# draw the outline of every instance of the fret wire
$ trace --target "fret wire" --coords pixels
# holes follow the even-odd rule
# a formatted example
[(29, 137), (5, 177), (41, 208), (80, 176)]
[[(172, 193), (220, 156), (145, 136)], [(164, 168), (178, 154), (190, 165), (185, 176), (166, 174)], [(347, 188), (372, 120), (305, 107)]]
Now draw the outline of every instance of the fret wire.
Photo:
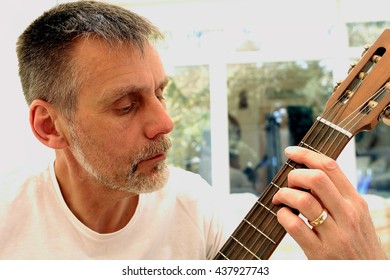
[(245, 249), (247, 253), (249, 253), (253, 256), (259, 260), (261, 259), (257, 256), (248, 248), (237, 239), (233, 236), (230, 237), (235, 241), (240, 245), (241, 245), (241, 247)]
[[(242, 231), (244, 225), (240, 225), (238, 233), (240, 233), (241, 232), (243, 233), (239, 236), (236, 237), (241, 238), (244, 236), (246, 236), (246, 240), (250, 242), (253, 238), (253, 234), (251, 235), (249, 235), (248, 230), (248, 228), (246, 227), (243, 232)], [(258, 242), (252, 242), (252, 246), (257, 243), (260, 250), (263, 246), (263, 244)], [(255, 213), (259, 214), (259, 211), (253, 211), (253, 208), (247, 216), (250, 217), (253, 213), (257, 214)], [(267, 211), (267, 214), (272, 212)], [(268, 221), (267, 226), (269, 223)], [(233, 234), (236, 235), (237, 233)], [(265, 218), (267, 216), (266, 214)], [(257, 241), (259, 240), (254, 240)], [(275, 217), (274, 215), (273, 217)]]
[[(280, 241), (282, 240), (286, 233), (285, 229), (278, 223), (274, 226), (273, 230), (275, 233), (275, 227), (277, 227), (276, 236), (279, 236), (278, 239)], [(276, 246), (271, 247), (270, 249), (269, 245), (267, 248), (264, 248), (260, 255), (261, 255), (262, 259), (268, 259), (271, 254), (276, 248)], [(268, 253), (266, 256), (265, 253), (268, 252)]]
[[(262, 232), (251, 223), (249, 221), (251, 214), (249, 214), (247, 219), (243, 220), (248, 223), (252, 227), (248, 227), (246, 223), (246, 225), (242, 225), (242, 227), (245, 227), (245, 230), (237, 233), (242, 233), (237, 235), (236, 235), (238, 239), (242, 240), (243, 243), (248, 244), (250, 244), (245, 248), (250, 248), (251, 251), (256, 251), (254, 247), (259, 247), (259, 245), (261, 249), (262, 243), (257, 242), (260, 236), (260, 235), (254, 233)], [(260, 224), (264, 225), (264, 223), (268, 220), (267, 217), (270, 212), (268, 211), (267, 210), (266, 215), (261, 215), (259, 211), (252, 211), (252, 213), (255, 213), (257, 217), (258, 216), (263, 217), (263, 218), (260, 222)], [(268, 237), (264, 232), (262, 235), (268, 238)], [(262, 210), (266, 208), (261, 208)], [(268, 223), (266, 224), (269, 224), (269, 220)], [(255, 229), (255, 231), (252, 230)]]
[(265, 208), (271, 213), (275, 216), (276, 216), (276, 213), (274, 212), (269, 208), (265, 205), (259, 201), (256, 201), (256, 203), (257, 203), (263, 207)]
[[(262, 232), (266, 235), (268, 236), (268, 234), (264, 231), (266, 230), (269, 223), (273, 221), (274, 218), (276, 218), (276, 216), (274, 212), (268, 211), (267, 208), (261, 208), (267, 210), (266, 214), (267, 215), (258, 215), (256, 214), (255, 216), (251, 215), (247, 215), (245, 219), (243, 219), (249, 222), (249, 223)], [(260, 214), (260, 210), (256, 213)], [(257, 205), (260, 206), (260, 204)], [(261, 231), (260, 229), (261, 227)]]
[(306, 147), (306, 148), (316, 152), (320, 154), (321, 154), (323, 153), (313, 147), (303, 142), (301, 142), (302, 146)]
[[(265, 235), (268, 240), (275, 245), (276, 243), (275, 238), (271, 238), (270, 235), (275, 233), (275, 227), (280, 226), (280, 225), (277, 220), (277, 218), (276, 216), (272, 216), (265, 225), (263, 225), (264, 221), (263, 222), (263, 223), (254, 225), (255, 227), (259, 227), (262, 226), (262, 230), (261, 231), (263, 235)], [(258, 248), (262, 248), (264, 244), (265, 241), (268, 241), (264, 239), (260, 247)], [(271, 245), (270, 243), (269, 245)]]
[[(248, 230), (245, 230), (245, 231), (240, 238), (242, 238), (242, 236), (246, 237), (247, 241), (249, 241), (253, 239), (255, 239), (252, 243), (251, 248), (251, 250), (254, 251), (252, 247), (254, 246), (258, 247), (256, 251), (259, 253), (260, 249), (264, 251), (264, 247), (265, 245), (266, 249), (270, 246), (266, 244), (264, 245), (264, 242), (268, 240), (264, 239), (263, 238), (263, 242), (259, 242), (259, 238), (262, 236), (266, 237), (269, 241), (275, 245), (278, 242), (275, 242), (265, 231), (264, 233), (264, 229), (268, 229), (269, 232), (272, 233), (276, 225), (278, 225), (277, 219), (275, 215), (273, 214), (269, 220), (269, 215), (262, 216), (258, 210), (256, 213), (255, 211), (256, 216), (252, 219), (256, 224), (249, 222), (250, 215), (248, 215), (248, 219), (245, 220), (256, 230), (252, 235), (248, 237)], [(269, 227), (270, 224), (272, 226), (272, 222), (274, 222), (273, 225), (274, 224), (272, 228)], [(256, 231), (261, 233), (261, 235), (256, 234), (253, 234), (257, 232)], [(268, 211), (267, 214), (271, 213), (272, 212)], [(260, 226), (262, 229), (261, 231), (259, 228)]]
[(217, 257), (216, 255), (215, 259), (219, 259), (218, 256), (222, 256), (224, 258), (222, 259), (228, 260), (230, 259), (226, 256), (220, 251), (217, 253)]
[(265, 237), (274, 244), (275, 244), (277, 243), (266, 234), (259, 229), (247, 220), (245, 219), (243, 220), (246, 222), (259, 233)]
[(292, 169), (295, 169), (295, 167), (291, 164), (288, 162), (286, 162), (286, 165)]
[[(264, 247), (266, 248), (268, 247), (268, 243), (275, 245), (275, 241), (271, 241), (267, 238), (268, 239), (263, 238), (265, 237), (264, 235), (260, 235), (254, 227), (251, 227), (252, 231), (252, 233), (258, 233), (254, 234), (248, 235), (248, 229), (247, 231), (247, 235), (241, 236), (241, 239), (237, 238), (235, 239), (237, 240), (241, 240), (240, 243), (247, 251), (243, 252), (242, 259), (248, 259), (248, 251), (252, 254), (255, 254), (264, 249)], [(246, 238), (243, 241), (242, 239), (244, 238), (242, 237)]]
[[(259, 242), (259, 238), (257, 238), (256, 242), (253, 242), (256, 244), (257, 242), (257, 247), (258, 247), (257, 251), (257, 255), (261, 256), (259, 257), (261, 258), (265, 252), (269, 250), (270, 246), (272, 246), (271, 248), (272, 250), (274, 246), (275, 248), (276, 242), (272, 239), (263, 239), (261, 243)], [(285, 230), (284, 229), (276, 220), (276, 223), (274, 223), (272, 229), (271, 227), (270, 232), (275, 234), (275, 231), (277, 236), (279, 235), (281, 228), (282, 230), (282, 234), (278, 242), (280, 242), (282, 238), (285, 234)], [(278, 227), (277, 231), (276, 232), (275, 230), (276, 227)], [(257, 236), (260, 237), (259, 235)]]

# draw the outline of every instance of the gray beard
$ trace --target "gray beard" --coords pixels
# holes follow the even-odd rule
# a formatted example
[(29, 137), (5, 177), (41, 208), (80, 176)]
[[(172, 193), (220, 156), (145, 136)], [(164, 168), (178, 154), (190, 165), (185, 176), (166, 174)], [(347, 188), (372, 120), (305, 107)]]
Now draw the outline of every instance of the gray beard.
[(125, 180), (121, 184), (115, 176), (110, 176), (110, 174), (103, 174), (103, 172), (87, 158), (80, 143), (84, 143), (87, 148), (90, 144), (91, 140), (86, 137), (80, 137), (76, 132), (73, 126), (70, 124), (70, 134), (72, 139), (73, 145), (70, 149), (78, 163), (82, 166), (89, 176), (98, 183), (106, 187), (110, 190), (121, 191), (133, 194), (149, 193), (161, 189), (167, 182), (169, 175), (169, 171), (165, 161), (158, 164), (151, 173), (147, 175), (137, 170), (138, 164), (141, 161), (157, 153), (167, 152), (171, 145), (170, 139), (166, 136), (152, 142), (135, 153), (131, 158), (127, 174), (123, 174), (121, 181)]

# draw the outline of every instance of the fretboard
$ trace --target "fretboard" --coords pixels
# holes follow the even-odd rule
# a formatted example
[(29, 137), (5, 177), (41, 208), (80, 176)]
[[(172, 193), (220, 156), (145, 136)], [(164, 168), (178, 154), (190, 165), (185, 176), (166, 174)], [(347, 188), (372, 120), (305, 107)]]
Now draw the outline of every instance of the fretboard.
[[(285, 229), (278, 223), (276, 214), (282, 206), (272, 204), (272, 198), (280, 188), (287, 187), (287, 176), (290, 171), (297, 168), (304, 168), (304, 166), (293, 161), (287, 160), (257, 201), (215, 257), (216, 260), (240, 260), (269, 259), (286, 234)], [(299, 145), (330, 157), (336, 159), (352, 137), (349, 133), (327, 121), (322, 118), (318, 118)]]

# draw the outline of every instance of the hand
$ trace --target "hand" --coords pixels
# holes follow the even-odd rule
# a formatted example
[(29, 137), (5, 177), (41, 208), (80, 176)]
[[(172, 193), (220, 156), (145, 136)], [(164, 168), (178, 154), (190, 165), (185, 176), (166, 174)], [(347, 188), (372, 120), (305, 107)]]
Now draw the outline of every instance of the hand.
[(294, 161), (305, 165), (309, 169), (294, 169), (288, 175), (288, 188), (282, 188), (273, 198), (273, 203), (286, 205), (297, 210), (310, 221), (316, 220), (325, 208), (329, 215), (322, 224), (312, 227), (286, 207), (281, 208), (277, 214), (278, 221), (296, 241), (309, 259), (385, 259), (386, 257), (376, 233), (366, 202), (357, 192), (333, 159), (301, 147), (290, 147), (285, 150), (286, 156)]

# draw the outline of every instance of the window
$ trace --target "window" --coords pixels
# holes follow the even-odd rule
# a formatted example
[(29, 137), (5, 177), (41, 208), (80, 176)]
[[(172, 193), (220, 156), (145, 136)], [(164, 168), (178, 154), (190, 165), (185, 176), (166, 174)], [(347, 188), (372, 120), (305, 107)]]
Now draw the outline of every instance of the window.
[(283, 148), (289, 145), (297, 145), (305, 135), (313, 123), (314, 117), (320, 115), (332, 89), (333, 85), (332, 74), (328, 65), (321, 61), (290, 61), (286, 62), (278, 62), (250, 64), (228, 64), (228, 94), (229, 128), (230, 184), (232, 192), (250, 191), (259, 195), (282, 166), (286, 160), (283, 154)]

